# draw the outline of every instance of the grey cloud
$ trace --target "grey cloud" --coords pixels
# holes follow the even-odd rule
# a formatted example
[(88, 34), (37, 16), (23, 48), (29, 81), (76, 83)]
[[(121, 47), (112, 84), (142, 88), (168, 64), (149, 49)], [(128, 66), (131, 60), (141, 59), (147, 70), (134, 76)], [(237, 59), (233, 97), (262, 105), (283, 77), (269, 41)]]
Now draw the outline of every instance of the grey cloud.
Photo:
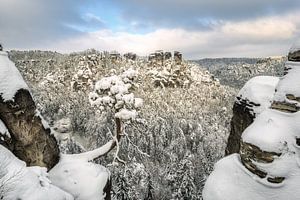
[(300, 1), (274, 0), (271, 1), (267, 0), (142, 0), (144, 1), (136, 0), (121, 0), (123, 1), (114, 0), (115, 5), (123, 9), (123, 17), (124, 21), (142, 21), (150, 26), (159, 27), (179, 27), (195, 29), (202, 29), (209, 28), (214, 25), (214, 23), (224, 20), (237, 21), (271, 15), (277, 15), (294, 10), (298, 10), (300, 7)]
[(5, 47), (12, 48), (43, 48), (59, 39), (62, 39), (76, 36), (81, 34), (80, 30), (76, 30), (71, 26), (91, 26), (91, 24), (97, 24), (99, 27), (99, 22), (96, 22), (94, 18), (88, 21), (81, 16), (79, 12), (82, 4), (88, 1), (80, 0), (75, 1), (73, 0), (28, 0), (24, 1), (14, 0), (0, 0), (0, 42), (4, 43)]

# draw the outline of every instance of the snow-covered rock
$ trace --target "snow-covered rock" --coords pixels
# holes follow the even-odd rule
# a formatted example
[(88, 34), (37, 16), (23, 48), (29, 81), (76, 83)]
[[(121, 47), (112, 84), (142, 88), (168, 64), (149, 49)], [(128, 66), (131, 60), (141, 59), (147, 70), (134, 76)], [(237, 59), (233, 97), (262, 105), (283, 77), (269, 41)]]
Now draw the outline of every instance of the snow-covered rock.
[(287, 151), (291, 151), (295, 153), (298, 148), (296, 144), (296, 138), (300, 138), (300, 113), (288, 113), (282, 112), (272, 109), (267, 109), (257, 117), (253, 123), (243, 133), (242, 138), (243, 142), (249, 143), (254, 145), (260, 148), (261, 150), (269, 152), (285, 153)]
[(107, 192), (107, 187), (110, 183), (110, 172), (104, 167), (98, 164), (93, 163), (92, 160), (108, 152), (112, 145), (114, 140), (107, 143), (103, 146), (95, 150), (77, 154), (62, 154), (59, 163), (55, 167), (51, 169), (49, 173), (49, 177), (53, 184), (73, 195), (77, 200), (103, 200), (108, 195), (110, 195), (109, 190)]
[(21, 199), (24, 200), (54, 200), (71, 200), (75, 199), (71, 195), (52, 184), (48, 177), (47, 170), (46, 168), (38, 167), (26, 167), (26, 163), (16, 158), (11, 152), (1, 145), (0, 146), (0, 199), (11, 200)]
[(0, 51), (0, 96), (5, 100), (3, 101), (13, 100), (15, 93), (20, 89), (27, 89), (28, 91), (28, 87), (27, 85), (23, 79), (20, 73), (15, 66), (15, 65), (8, 57), (8, 56), (7, 52)]
[[(295, 200), (299, 199), (300, 193), (298, 189), (300, 185), (300, 121), (299, 102), (300, 98), (298, 77), (300, 72), (298, 63), (294, 62), (288, 61), (284, 67), (289, 71), (278, 82), (272, 102), (271, 107), (260, 110), (253, 123), (243, 132), (239, 154), (234, 154), (224, 158), (217, 163), (214, 170), (209, 177), (205, 185), (203, 192), (203, 196), (205, 200), (253, 200), (251, 199), (262, 200), (268, 199), (277, 200), (282, 200), (284, 199)], [(268, 89), (258, 85), (251, 90), (241, 91), (239, 95), (245, 96), (249, 99), (261, 101), (269, 102), (271, 98), (267, 96), (268, 91), (274, 89), (274, 84)], [(269, 82), (275, 83), (275, 80)]]
[(238, 102), (245, 101), (248, 103), (248, 107), (253, 113), (255, 115), (259, 114), (267, 108), (270, 107), (272, 101), (274, 96), (275, 90), (276, 87), (279, 81), (279, 77), (265, 76), (258, 76), (249, 80), (243, 87), (239, 92), (237, 96), (239, 98)]
[[(204, 200), (266, 200), (270, 199), (275, 200), (282, 200), (286, 199), (291, 200), (295, 200), (299, 199), (300, 194), (299, 187), (300, 173), (299, 166), (296, 161), (294, 156), (292, 159), (287, 157), (282, 163), (286, 166), (283, 170), (288, 170), (288, 175), (284, 182), (280, 184), (273, 183), (267, 182), (267, 178), (263, 179), (252, 173), (242, 165), (239, 154), (232, 154), (232, 155), (225, 157), (215, 164), (214, 170), (209, 177), (206, 182), (203, 192), (203, 196)], [(269, 164), (265, 164), (266, 166)]]
[(268, 199), (281, 200), (285, 199), (294, 200), (299, 199), (300, 193), (298, 189), (300, 182), (300, 164), (299, 160), (300, 154), (300, 113), (287, 113), (272, 109), (265, 109), (244, 132), (242, 136), (242, 143), (244, 147), (241, 148), (240, 155), (235, 154), (222, 159), (215, 165), (215, 169), (209, 177), (203, 191), (204, 200), (240, 200), (238, 199), (249, 200), (255, 199), (262, 200)]
[(104, 167), (100, 165), (70, 156), (64, 157), (63, 154), (60, 161), (49, 173), (49, 177), (53, 184), (66, 191), (74, 196), (76, 200), (103, 200), (106, 195), (105, 191), (105, 187), (109, 180), (110, 174), (108, 170)]
[(274, 96), (276, 85), (278, 84), (279, 78), (275, 77), (267, 76), (260, 76), (252, 78), (245, 85), (239, 92), (236, 98), (233, 108), (233, 116), (231, 122), (231, 129), (227, 144), (226, 151), (226, 155), (239, 152), (240, 146), (241, 136), (244, 130), (252, 123), (256, 116), (271, 106), (272, 100)]
[(287, 61), (285, 65), (285, 69), (287, 69), (287, 73), (281, 78), (276, 89), (276, 93), (274, 97), (274, 102), (272, 106), (273, 108), (289, 112), (295, 112), (299, 110), (300, 108), (300, 81), (299, 77), (300, 73), (300, 64), (299, 62), (295, 62)]
[(288, 56), (288, 60), (290, 61), (294, 61), (299, 62), (300, 60), (300, 46), (299, 42), (297, 43), (295, 43), (290, 49)]
[(1, 143), (8, 147), (17, 157), (26, 162), (28, 166), (36, 165), (51, 168), (58, 162), (59, 156), (59, 151), (57, 143), (54, 137), (50, 133), (49, 127), (43, 118), (37, 110), (36, 106), (28, 87), (15, 65), (9, 58), (7, 52), (0, 52), (0, 114), (1, 120), (11, 135), (11, 139), (4, 138)]

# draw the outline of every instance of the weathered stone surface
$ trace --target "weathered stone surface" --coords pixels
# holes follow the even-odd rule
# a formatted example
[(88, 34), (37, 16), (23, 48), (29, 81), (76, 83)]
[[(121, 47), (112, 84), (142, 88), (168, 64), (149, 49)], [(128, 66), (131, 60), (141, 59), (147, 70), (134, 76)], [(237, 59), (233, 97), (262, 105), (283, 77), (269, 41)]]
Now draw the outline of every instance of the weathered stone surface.
[[(275, 160), (273, 159), (280, 157), (281, 153), (263, 151), (258, 147), (252, 144), (244, 142), (241, 142), (240, 155), (242, 164), (250, 171), (255, 174), (261, 178), (266, 178), (268, 174), (269, 173), (265, 172), (257, 167), (254, 163), (254, 162), (259, 163), (271, 163)], [(272, 183), (281, 183), (286, 178), (282, 177), (268, 177), (267, 180), (268, 181)]]
[(238, 153), (240, 149), (240, 144), (241, 136), (243, 132), (254, 120), (255, 116), (252, 111), (250, 107), (251, 107), (251, 105), (245, 101), (240, 101), (242, 100), (237, 98), (237, 102), (236, 100), (233, 107), (233, 116), (231, 120), (231, 129), (227, 144), (226, 150), (225, 151), (225, 155), (233, 154), (234, 153)]
[(34, 102), (29, 91), (24, 89), (21, 89), (15, 94), (14, 101), (4, 101), (0, 95), (0, 118), (6, 126), (9, 131), (11, 135), (11, 139), (9, 141), (1, 142), (4, 145), (16, 155), (20, 159), (26, 162), (28, 166), (32, 166), (36, 165), (39, 166), (46, 167), (50, 169), (58, 162), (59, 158), (59, 149), (56, 141), (53, 135), (50, 134), (50, 129), (46, 129), (43, 125), (41, 118), (37, 115), (36, 111), (36, 107)]
[(172, 56), (171, 52), (165, 52), (164, 55), (164, 60), (167, 60), (172, 58)]
[(136, 60), (137, 56), (135, 53), (133, 53), (129, 52), (129, 53), (124, 54), (124, 57), (127, 59), (132, 60)]
[(298, 51), (293, 51), (288, 53), (288, 61), (300, 62), (300, 50), (296, 50)]
[(178, 52), (179, 51), (174, 51), (174, 60), (176, 64), (180, 64), (182, 61), (182, 53)]
[(299, 111), (300, 108), (295, 104), (294, 103), (282, 102), (274, 101), (271, 106), (272, 109), (275, 109), (283, 112), (292, 113)]
[(271, 102), (274, 97), (275, 89), (278, 83), (279, 78), (267, 76), (259, 76), (251, 79), (244, 85), (239, 92), (236, 98), (233, 108), (233, 116), (231, 122), (231, 131), (228, 140), (227, 147), (225, 153), (227, 155), (234, 153), (238, 153), (240, 148), (241, 135), (246, 128), (251, 125), (254, 120), (258, 115), (271, 106)]

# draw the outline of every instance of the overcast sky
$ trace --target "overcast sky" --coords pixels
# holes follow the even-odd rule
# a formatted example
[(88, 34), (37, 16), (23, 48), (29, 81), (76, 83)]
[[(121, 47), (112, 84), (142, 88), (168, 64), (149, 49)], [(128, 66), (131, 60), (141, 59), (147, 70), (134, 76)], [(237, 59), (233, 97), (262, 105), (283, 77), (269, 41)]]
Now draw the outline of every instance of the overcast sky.
[(208, 57), (259, 57), (285, 55), (290, 47), (300, 36), (300, 0), (294, 0), (0, 0), (0, 41), (6, 49), (31, 49), (54, 50), (62, 52), (71, 52), (94, 48), (100, 50), (116, 50), (122, 53), (130, 51), (143, 55), (159, 49), (171, 51), (178, 50), (184, 53), (185, 57), (194, 59)]

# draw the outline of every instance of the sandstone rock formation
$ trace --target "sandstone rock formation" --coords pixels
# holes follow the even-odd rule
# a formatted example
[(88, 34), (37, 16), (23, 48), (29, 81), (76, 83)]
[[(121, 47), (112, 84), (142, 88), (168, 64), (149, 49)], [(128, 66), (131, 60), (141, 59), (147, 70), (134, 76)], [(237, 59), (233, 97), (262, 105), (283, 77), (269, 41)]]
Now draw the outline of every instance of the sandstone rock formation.
[[(284, 199), (295, 200), (299, 199), (300, 193), (298, 189), (300, 182), (300, 166), (299, 162), (300, 152), (299, 148), (300, 128), (300, 115), (299, 108), (300, 86), (299, 82), (300, 68), (300, 63), (298, 57), (300, 53), (299, 48), (295, 48), (289, 54), (289, 58), (284, 67), (289, 70), (279, 81), (276, 87), (271, 106), (264, 109), (256, 116), (253, 122), (243, 133), (240, 141), (241, 145), (239, 154), (233, 154), (224, 158), (217, 163), (214, 170), (206, 182), (203, 192), (203, 196), (205, 200), (250, 200), (254, 199), (259, 200), (271, 199), (276, 200), (282, 200)], [(261, 91), (261, 87), (250, 91), (244, 96), (250, 99), (257, 93)], [(267, 93), (262, 93), (261, 98), (265, 98)]]
[(50, 134), (50, 129), (44, 121), (38, 111), (26, 84), (13, 63), (9, 60), (6, 52), (0, 52), (0, 81), (1, 79), (0, 88), (0, 119), (8, 130), (10, 134), (10, 137), (4, 137), (4, 140), (0, 140), (0, 144), (4, 145), (29, 166), (37, 165), (38, 166), (46, 167), (50, 169), (59, 161), (59, 151), (57, 143), (53, 135)]
[(299, 62), (300, 60), (300, 49), (297, 48), (297, 47), (293, 47), (295, 48), (292, 48), (288, 54), (288, 60), (290, 61)]
[(231, 120), (231, 127), (230, 134), (228, 139), (226, 148), (225, 153), (225, 155), (229, 155), (234, 153), (238, 153), (240, 149), (240, 143), (242, 132), (253, 122), (255, 117), (253, 113), (251, 113), (251, 107), (260, 105), (253, 102), (249, 102), (244, 99), (242, 99), (239, 97), (237, 97), (237, 101), (235, 101), (233, 108), (233, 116)]
[(176, 51), (174, 51), (174, 60), (176, 64), (181, 64), (182, 60), (182, 54), (180, 52)]
[(299, 70), (300, 54), (300, 50), (298, 50), (292, 49), (288, 55), (288, 60), (285, 65), (285, 70), (284, 75), (282, 79), (276, 88), (276, 92), (273, 103), (272, 104), (272, 108), (278, 110), (285, 112), (292, 113), (296, 112), (300, 110), (300, 93), (299, 91), (300, 87), (299, 82), (300, 84), (300, 80), (298, 76), (300, 69)]
[[(152, 65), (156, 65), (160, 66), (164, 65), (166, 61), (168, 61), (172, 60), (172, 53), (170, 52), (163, 52), (162, 50), (158, 50), (153, 53), (151, 53), (148, 57), (148, 62)], [(173, 59), (175, 64), (177, 65), (181, 65), (182, 63), (183, 58), (182, 57), (182, 53), (178, 52), (179, 51), (174, 51), (174, 55)]]
[(164, 60), (167, 60), (172, 58), (172, 56), (171, 52), (165, 52), (164, 55)]
[[(261, 76), (250, 79), (240, 91), (237, 96), (233, 108), (233, 116), (231, 122), (231, 131), (228, 140), (225, 155), (228, 155), (234, 153), (238, 153), (240, 149), (240, 144), (241, 136), (243, 132), (254, 120), (256, 116), (271, 105), (271, 101), (274, 95), (275, 88), (279, 80), (277, 77)], [(248, 94), (251, 93), (251, 95)]]
[(134, 53), (131, 52), (124, 54), (124, 56), (126, 59), (135, 61), (137, 59), (137, 55)]

